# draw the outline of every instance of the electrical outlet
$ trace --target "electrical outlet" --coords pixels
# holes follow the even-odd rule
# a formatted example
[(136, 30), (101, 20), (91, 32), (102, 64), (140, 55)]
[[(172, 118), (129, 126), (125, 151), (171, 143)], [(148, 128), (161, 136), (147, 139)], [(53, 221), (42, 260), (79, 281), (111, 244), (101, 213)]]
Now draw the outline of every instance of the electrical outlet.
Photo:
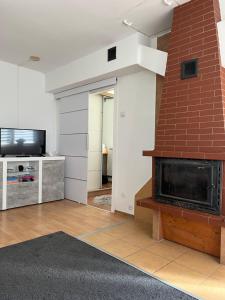
[(129, 205), (128, 208), (131, 212), (133, 209), (133, 205)]

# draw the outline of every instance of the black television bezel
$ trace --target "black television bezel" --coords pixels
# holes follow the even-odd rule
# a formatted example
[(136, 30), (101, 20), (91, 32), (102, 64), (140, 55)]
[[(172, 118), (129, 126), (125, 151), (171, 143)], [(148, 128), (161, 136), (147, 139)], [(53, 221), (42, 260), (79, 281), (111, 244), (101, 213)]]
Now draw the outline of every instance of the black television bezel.
[[(0, 156), (24, 156), (22, 155), (27, 156), (29, 156), (33, 157), (37, 156), (41, 156), (45, 154), (46, 154), (46, 130), (39, 129), (35, 129), (23, 128), (0, 127)], [(40, 131), (44, 133), (44, 145), (42, 153), (38, 154), (25, 154), (27, 153), (20, 154), (22, 153), (14, 154), (2, 154), (1, 137), (1, 131), (2, 129), (19, 130), (25, 130)]]

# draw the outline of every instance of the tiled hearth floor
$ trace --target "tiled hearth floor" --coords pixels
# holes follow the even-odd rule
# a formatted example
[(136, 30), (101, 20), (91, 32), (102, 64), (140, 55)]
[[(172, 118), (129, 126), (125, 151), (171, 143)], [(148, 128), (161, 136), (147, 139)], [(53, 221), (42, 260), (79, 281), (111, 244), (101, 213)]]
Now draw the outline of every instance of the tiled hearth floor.
[(70, 201), (65, 200), (61, 201), (0, 212), (0, 247), (37, 237), (46, 234), (60, 230), (84, 240), (98, 248), (100, 248), (156, 276), (169, 283), (189, 292), (202, 299), (225, 300), (225, 266), (220, 265), (217, 259), (208, 255), (201, 253), (168, 241), (154, 242), (151, 237), (151, 229), (149, 225), (134, 222), (133, 218), (118, 214), (114, 215), (109, 212), (105, 211), (89, 206), (83, 206)]

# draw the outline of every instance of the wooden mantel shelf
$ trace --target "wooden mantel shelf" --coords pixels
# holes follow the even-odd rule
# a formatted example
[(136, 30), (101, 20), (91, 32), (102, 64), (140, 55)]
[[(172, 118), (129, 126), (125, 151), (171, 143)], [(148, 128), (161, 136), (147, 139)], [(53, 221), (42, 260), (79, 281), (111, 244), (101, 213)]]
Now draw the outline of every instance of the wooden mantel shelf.
[(143, 152), (143, 156), (151, 156), (149, 157), (153, 156), (157, 156), (157, 153), (161, 154), (161, 151), (151, 150), (144, 150)]
[(164, 151), (154, 150), (144, 150), (143, 152), (143, 156), (150, 157), (154, 157), (177, 158), (196, 159), (216, 160), (218, 160), (225, 161), (225, 154), (223, 153), (207, 153), (197, 152), (193, 153), (189, 152)]
[(220, 226), (225, 227), (225, 216), (219, 216), (205, 213), (197, 211), (198, 212), (171, 205), (157, 202), (152, 198), (144, 198), (146, 199), (137, 200), (137, 206), (139, 206), (151, 209), (165, 213), (178, 217), (183, 217), (183, 218), (207, 224), (217, 225)]

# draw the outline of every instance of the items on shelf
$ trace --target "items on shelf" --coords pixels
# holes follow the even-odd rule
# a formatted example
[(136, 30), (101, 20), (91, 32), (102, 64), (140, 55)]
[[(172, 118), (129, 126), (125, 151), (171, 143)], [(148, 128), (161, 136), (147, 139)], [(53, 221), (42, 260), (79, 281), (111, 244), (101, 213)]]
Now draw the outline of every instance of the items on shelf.
[(37, 170), (33, 167), (35, 166), (28, 165), (24, 165), (20, 164), (21, 165), (16, 165), (13, 167), (9, 167), (7, 170), (8, 174), (7, 179), (7, 183), (10, 184), (15, 184), (23, 182), (31, 182), (35, 181), (35, 176), (31, 174)]
[(28, 175), (19, 176), (18, 178), (20, 183), (21, 182), (30, 182), (34, 181), (35, 177), (32, 175), (27, 174)]
[(8, 184), (15, 184), (19, 182), (31, 182), (35, 181), (35, 177), (33, 175), (27, 174), (26, 175), (18, 176), (7, 176), (7, 180)]
[(10, 184), (16, 184), (18, 181), (18, 177), (16, 176), (7, 176), (7, 183)]
[(21, 165), (15, 167), (13, 168), (8, 168), (7, 171), (9, 173), (16, 173), (21, 172), (19, 173), (26, 172), (31, 172), (36, 171), (34, 167), (32, 166), (27, 166), (25, 167)]

